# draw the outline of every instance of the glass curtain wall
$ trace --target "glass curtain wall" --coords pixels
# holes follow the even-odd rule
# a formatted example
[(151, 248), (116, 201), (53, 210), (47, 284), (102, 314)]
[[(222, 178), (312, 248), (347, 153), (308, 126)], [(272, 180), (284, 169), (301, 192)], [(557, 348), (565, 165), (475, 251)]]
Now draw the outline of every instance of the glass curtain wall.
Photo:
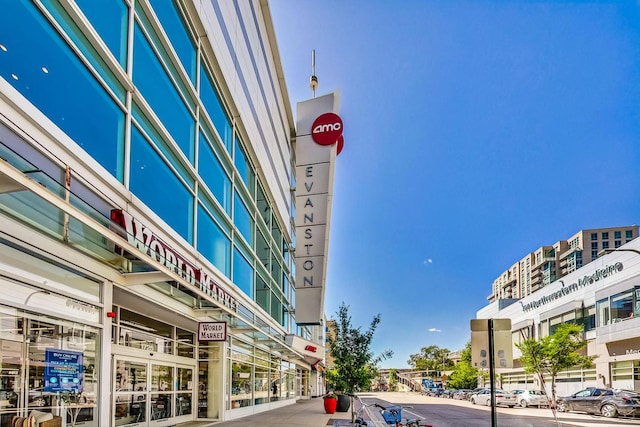
[[(266, 187), (256, 173), (256, 167), (228, 111), (227, 102), (220, 94), (219, 81), (193, 30), (191, 18), (177, 1), (165, 0), (138, 0), (133, 9), (124, 1), (98, 2), (86, 0), (42, 0), (35, 2), (7, 2), (0, 17), (0, 76), (27, 99), (126, 188), (131, 191), (183, 239), (190, 244), (283, 326), (287, 327), (292, 300), (292, 259), (286, 250), (292, 243), (285, 240), (284, 226), (275, 213)], [(108, 222), (110, 206), (105, 204), (99, 212)], [(165, 203), (168, 193), (173, 203)], [(63, 184), (64, 175), (56, 178)]]

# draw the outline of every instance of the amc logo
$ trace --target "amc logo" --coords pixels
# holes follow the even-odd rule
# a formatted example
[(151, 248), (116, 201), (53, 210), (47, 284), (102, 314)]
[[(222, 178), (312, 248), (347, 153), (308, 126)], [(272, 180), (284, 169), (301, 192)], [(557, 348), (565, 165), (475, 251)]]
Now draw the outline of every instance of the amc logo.
[(306, 345), (305, 347), (305, 351), (314, 352), (314, 353), (317, 352), (317, 348), (314, 346), (310, 345)]
[(342, 119), (337, 115), (333, 113), (325, 113), (316, 118), (312, 126), (312, 137), (315, 142), (320, 145), (331, 145), (337, 142), (342, 135), (343, 127)]

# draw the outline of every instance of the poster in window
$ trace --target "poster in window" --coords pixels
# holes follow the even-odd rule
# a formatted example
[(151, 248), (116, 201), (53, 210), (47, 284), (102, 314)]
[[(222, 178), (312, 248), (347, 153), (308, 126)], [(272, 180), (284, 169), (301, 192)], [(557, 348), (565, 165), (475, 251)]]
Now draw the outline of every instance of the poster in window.
[(55, 349), (46, 349), (45, 354), (45, 384), (44, 391), (49, 392), (71, 392), (80, 393), (83, 389), (83, 353), (65, 350)]

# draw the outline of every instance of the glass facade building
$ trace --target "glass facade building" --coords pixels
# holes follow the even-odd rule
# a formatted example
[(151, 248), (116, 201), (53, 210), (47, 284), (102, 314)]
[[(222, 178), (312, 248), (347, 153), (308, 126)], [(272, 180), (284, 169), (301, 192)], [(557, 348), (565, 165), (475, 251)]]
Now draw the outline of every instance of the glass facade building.
[[(0, 276), (5, 296), (0, 297), (0, 380), (0, 427), (35, 410), (65, 419), (67, 425), (169, 425), (198, 419), (225, 420), (295, 402), (321, 387), (315, 366), (324, 356), (305, 352), (304, 341), (322, 347), (321, 327), (296, 325), (295, 314), (294, 204), (295, 168), (291, 138), (296, 134), (267, 5), (259, 1), (125, 0), (28, 0), (5, 3), (0, 18)], [(197, 325), (206, 322), (225, 324), (225, 340), (201, 341)], [(57, 363), (64, 365), (68, 376), (49, 368)]]

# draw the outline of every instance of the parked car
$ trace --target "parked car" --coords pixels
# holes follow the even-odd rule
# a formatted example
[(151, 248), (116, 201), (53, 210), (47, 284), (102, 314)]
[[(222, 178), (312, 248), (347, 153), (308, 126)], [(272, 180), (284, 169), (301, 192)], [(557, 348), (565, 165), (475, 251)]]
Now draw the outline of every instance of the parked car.
[(516, 400), (519, 406), (523, 407), (532, 406), (540, 407), (543, 406), (549, 406), (549, 401), (546, 395), (542, 391), (538, 390), (531, 390), (519, 389), (510, 391), (516, 396)]
[(428, 389), (426, 394), (429, 396), (436, 397), (441, 397), (444, 392), (444, 389), (440, 387), (434, 387)]
[[(517, 404), (515, 395), (507, 391), (499, 389), (494, 390), (495, 395), (495, 399), (496, 405), (502, 405), (507, 406), (513, 408)], [(476, 404), (490, 406), (491, 404), (491, 390), (487, 388), (482, 390), (477, 393), (473, 394), (470, 400), (472, 404)]]
[(585, 412), (593, 414), (601, 414), (608, 418), (617, 417), (618, 415), (627, 416), (640, 416), (640, 394), (634, 391), (627, 390), (595, 388), (589, 386), (589, 388), (579, 391), (571, 395), (557, 399), (557, 409), (561, 412), (575, 411), (580, 412)]
[(467, 389), (458, 389), (452, 394), (453, 399), (462, 400), (468, 400), (468, 396), (471, 392), (473, 390)]
[(448, 398), (452, 398), (454, 393), (458, 390), (450, 389), (445, 389), (440, 397)]
[(484, 390), (489, 390), (488, 388), (484, 387), (480, 387), (472, 390), (467, 393), (466, 399), (470, 401), (473, 396)]

